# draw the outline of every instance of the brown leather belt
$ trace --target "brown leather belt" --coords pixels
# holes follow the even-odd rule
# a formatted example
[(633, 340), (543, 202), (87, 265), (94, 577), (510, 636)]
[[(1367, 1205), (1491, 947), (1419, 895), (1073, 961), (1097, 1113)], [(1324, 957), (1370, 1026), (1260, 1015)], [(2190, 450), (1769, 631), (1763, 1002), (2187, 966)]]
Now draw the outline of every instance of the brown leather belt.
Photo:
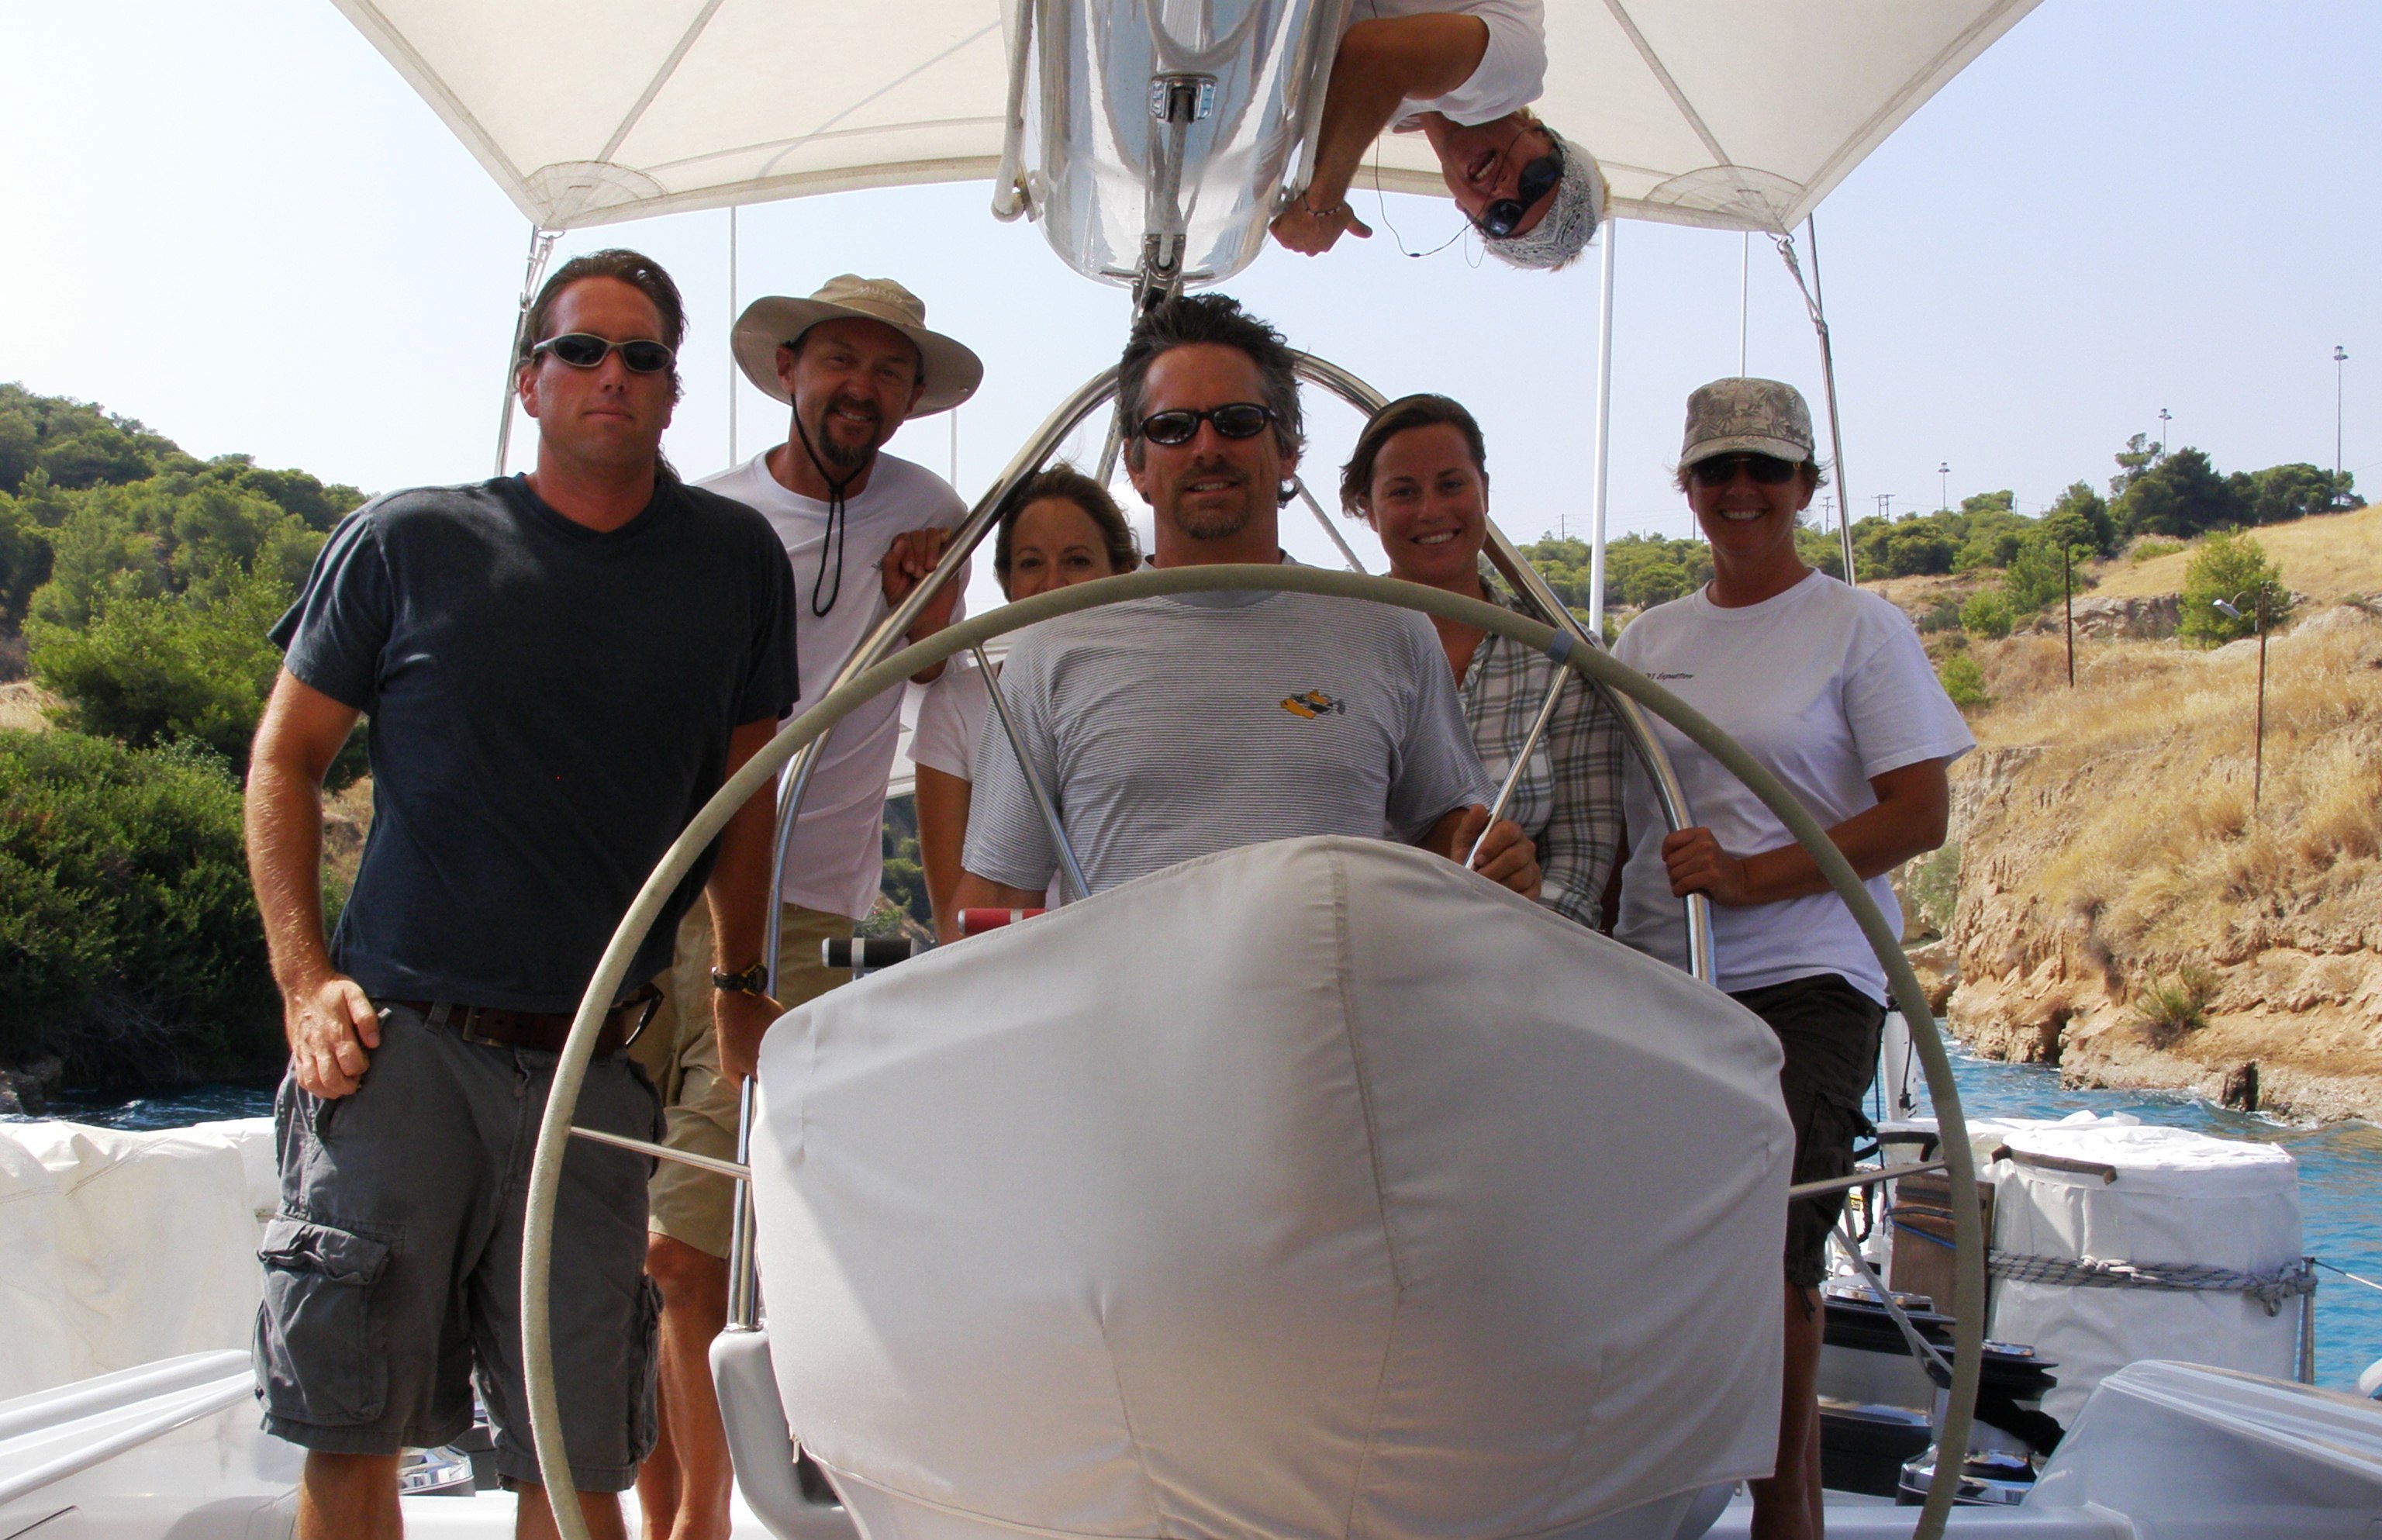
[[(477, 1007), (457, 1002), (395, 1001), (423, 1016), (432, 1027), (452, 1029), (468, 1042), (559, 1053), (567, 1041), (574, 1013), (543, 1013)], [(603, 1058), (626, 1049), (647, 1026), (663, 999), (660, 990), (650, 982), (614, 1007), (605, 1017), (596, 1041), (595, 1057)]]

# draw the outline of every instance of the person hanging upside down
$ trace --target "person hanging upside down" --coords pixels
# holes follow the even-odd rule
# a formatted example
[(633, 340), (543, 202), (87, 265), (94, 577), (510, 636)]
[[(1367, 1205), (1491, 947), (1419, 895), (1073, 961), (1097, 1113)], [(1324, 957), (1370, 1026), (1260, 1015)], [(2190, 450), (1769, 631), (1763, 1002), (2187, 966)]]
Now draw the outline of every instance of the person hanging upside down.
[(1369, 238), (1372, 230), (1355, 216), (1346, 198), (1368, 148), (1385, 130), (1423, 132), (1437, 155), (1447, 188), (1491, 254), (1516, 267), (1553, 270), (1567, 265), (1582, 253), (1602, 217), (1607, 190), (1594, 157), (1537, 119), (1528, 106), (1542, 93), (1547, 65), (1543, 0), (1354, 0), (1333, 66), (1320, 122), (1314, 171), (1306, 191), (1275, 217), (1271, 228), (1280, 244), (1310, 256), (1329, 251), (1344, 232)]

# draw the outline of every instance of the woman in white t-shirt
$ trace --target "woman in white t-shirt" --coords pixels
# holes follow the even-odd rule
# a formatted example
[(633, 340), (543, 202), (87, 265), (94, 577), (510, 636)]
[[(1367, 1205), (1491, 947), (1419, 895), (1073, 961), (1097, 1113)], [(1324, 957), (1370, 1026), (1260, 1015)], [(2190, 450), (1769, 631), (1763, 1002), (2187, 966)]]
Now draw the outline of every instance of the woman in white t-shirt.
[[(1796, 552), (1795, 527), (1820, 482), (1807, 404), (1790, 385), (1740, 376), (1713, 382), (1691, 395), (1678, 482), (1711, 545), (1715, 576), (1701, 591), (1646, 611), (1620, 634), (1615, 655), (1673, 691), (1742, 744), (1819, 819), (1897, 929), (1900, 918), (1886, 873), (1944, 842), (1948, 810), (1947, 764), (1974, 742), (1938, 683), (1911, 622), (1889, 602), (1811, 569)], [(1860, 1105), (1874, 1073), (1886, 995), (1885, 974), (1848, 910), (1780, 822), (1737, 778), (1674, 730), (1655, 722), (1699, 825), (1665, 836), (1650, 783), (1633, 758), (1627, 771), (1627, 822), (1637, 842), (1624, 862), (1618, 938), (1684, 966), (1680, 897), (1701, 892), (1712, 900), (1718, 984), (1771, 1025), (1786, 1051), (1781, 1089), (1798, 1134), (1792, 1180), (1799, 1183), (1849, 1173), (1854, 1140), (1868, 1128)], [(1754, 1485), (1756, 1534), (1821, 1534), (1816, 1374), (1823, 1334), (1819, 1295), (1827, 1235), (1843, 1205), (1841, 1196), (1790, 1204), (1785, 1261), (1786, 1357), (1777, 1473)]]
[[(995, 573), (1005, 596), (1013, 601), (1057, 587), (1134, 571), (1140, 564), (1139, 549), (1123, 513), (1103, 487), (1070, 466), (1046, 470), (1016, 488), (1003, 507), (996, 533)], [(957, 916), (952, 906), (969, 816), (975, 751), (990, 708), (988, 684), (972, 658), (955, 658), (921, 700), (912, 744), (921, 857), (939, 939), (957, 940)]]

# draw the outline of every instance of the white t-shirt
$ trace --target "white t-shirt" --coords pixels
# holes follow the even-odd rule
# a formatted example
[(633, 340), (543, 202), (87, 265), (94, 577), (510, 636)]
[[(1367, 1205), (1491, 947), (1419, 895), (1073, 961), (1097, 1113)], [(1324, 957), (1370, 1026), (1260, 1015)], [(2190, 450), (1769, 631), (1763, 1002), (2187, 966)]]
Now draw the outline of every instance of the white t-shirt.
[(1458, 124), (1478, 125), (1502, 117), (1538, 99), (1543, 93), (1547, 62), (1543, 0), (1353, 0), (1347, 22), (1449, 13), (1473, 16), (1484, 22), (1490, 34), (1486, 53), (1471, 76), (1455, 91), (1435, 99), (1406, 101), (1396, 121), (1434, 110)]
[[(1869, 779), (1911, 763), (1956, 758), (1975, 745), (1964, 721), (1943, 691), (1910, 621), (1889, 601), (1815, 572), (1786, 592), (1752, 607), (1716, 607), (1702, 591), (1647, 610), (1621, 634), (1613, 653), (1706, 715), (1775, 774), (1824, 827), (1833, 827), (1877, 804)], [(1883, 970), (1847, 906), (1832, 892), (1746, 907), (1712, 906), (1716, 974), (1724, 991), (1743, 992), (1823, 973), (1836, 973), (1881, 1002), (1887, 992)], [(1660, 849), (1664, 822), (1644, 770), (1633, 755), (1627, 763), (1626, 803), (1632, 852), (1625, 869), (1617, 939), (1683, 967), (1686, 964), (1681, 901), (1672, 895)], [(1677, 772), (1694, 822), (1711, 829), (1724, 850), (1741, 857), (1793, 843), (1785, 827), (1735, 776), (1651, 712), (1646, 715)], [(1886, 875), (1865, 884), (1897, 932), (1901, 918)]]
[[(943, 480), (919, 465), (879, 452), (866, 490), (847, 500), (841, 585), (835, 579), (835, 551), (827, 548), (828, 573), (816, 598), (834, 598), (824, 617), (814, 612), (815, 585), (827, 538), (827, 503), (790, 492), (769, 474), (766, 453), (696, 484), (758, 510), (778, 532), (794, 570), (801, 692), (797, 713), (823, 698), (837, 673), (886, 615), (878, 568), (896, 536), (924, 527), (954, 528), (965, 519), (967, 507)], [(883, 805), (898, 736), (902, 690), (892, 689), (862, 705), (832, 728), (803, 802), (790, 845), (781, 896), (784, 902), (863, 918), (875, 905), (881, 881)], [(964, 591), (965, 570), (953, 579)]]
[[(1414, 841), (1445, 813), (1491, 796), (1437, 636), (1422, 615), (1355, 600), (1290, 593), (1214, 592), (1136, 599), (1048, 621), (1019, 633), (999, 678), (1003, 701), (1096, 893), (1183, 860), (1264, 841), (1331, 833)], [(1050, 884), (1059, 856), (998, 720), (980, 729), (963, 868), (997, 883), (1031, 890)]]
[(974, 751), (991, 708), (986, 679), (972, 656), (961, 655), (949, 659), (943, 673), (924, 689), (911, 742), (913, 764), (937, 770), (963, 781), (973, 781)]

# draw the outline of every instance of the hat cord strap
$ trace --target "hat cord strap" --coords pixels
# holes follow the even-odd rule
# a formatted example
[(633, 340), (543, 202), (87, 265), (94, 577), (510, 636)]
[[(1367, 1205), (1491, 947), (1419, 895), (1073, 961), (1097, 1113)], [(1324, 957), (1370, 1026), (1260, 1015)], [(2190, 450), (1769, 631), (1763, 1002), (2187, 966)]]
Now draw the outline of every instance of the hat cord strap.
[[(862, 473), (855, 471), (839, 479), (829, 471), (809, 439), (797, 412), (792, 414), (796, 436), (817, 473), (829, 487), (827, 527), (823, 534), (819, 568), (815, 577), (810, 600), (811, 611), (815, 618), (823, 618), (832, 610), (840, 597), (849, 519), (845, 497), (846, 487)], [(827, 583), (829, 561), (828, 545), (831, 539), (834, 547), (834, 580), (823, 605), (820, 601), (821, 588)]]

